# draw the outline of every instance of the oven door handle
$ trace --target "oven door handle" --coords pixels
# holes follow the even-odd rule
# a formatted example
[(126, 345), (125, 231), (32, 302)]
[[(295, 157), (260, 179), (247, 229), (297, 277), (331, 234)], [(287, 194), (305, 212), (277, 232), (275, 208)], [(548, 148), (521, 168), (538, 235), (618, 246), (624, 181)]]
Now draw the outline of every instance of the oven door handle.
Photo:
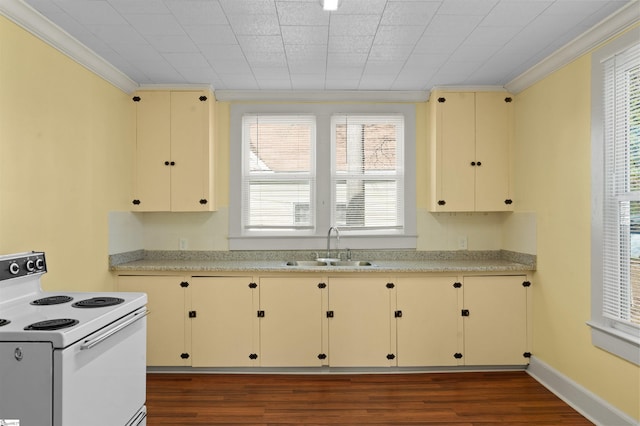
[(80, 350), (87, 350), (92, 348), (115, 334), (145, 317), (149, 314), (150, 310), (146, 309), (133, 313), (131, 318), (110, 329), (104, 333), (100, 335), (95, 338), (86, 340), (80, 347)]

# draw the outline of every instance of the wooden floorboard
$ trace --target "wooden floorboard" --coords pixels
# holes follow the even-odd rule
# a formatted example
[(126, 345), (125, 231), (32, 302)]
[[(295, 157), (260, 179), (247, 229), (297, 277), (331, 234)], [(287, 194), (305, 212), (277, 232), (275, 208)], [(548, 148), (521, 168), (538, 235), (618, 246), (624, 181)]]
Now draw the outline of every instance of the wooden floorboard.
[(420, 425), (472, 426), (507, 425), (588, 425), (592, 424), (523, 371), (506, 372), (423, 373), (409, 374), (293, 374), (289, 375), (267, 374), (148, 374), (147, 391), (148, 426), (225, 425), (239, 424), (246, 425)]

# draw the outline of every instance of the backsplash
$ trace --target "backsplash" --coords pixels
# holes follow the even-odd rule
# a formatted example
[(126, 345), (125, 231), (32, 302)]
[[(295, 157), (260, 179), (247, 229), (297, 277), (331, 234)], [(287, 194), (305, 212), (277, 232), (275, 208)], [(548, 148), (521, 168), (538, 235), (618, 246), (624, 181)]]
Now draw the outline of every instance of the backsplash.
[[(109, 212), (109, 255), (132, 252), (139, 250), (156, 251), (176, 251), (183, 247), (185, 251), (228, 251), (228, 210), (222, 208), (212, 213), (151, 213)], [(536, 254), (536, 214), (531, 212), (497, 213), (431, 213), (424, 210), (417, 210), (417, 251), (433, 252), (442, 251), (460, 251), (460, 242), (464, 237), (468, 251), (485, 251), (506, 250), (519, 253)]]

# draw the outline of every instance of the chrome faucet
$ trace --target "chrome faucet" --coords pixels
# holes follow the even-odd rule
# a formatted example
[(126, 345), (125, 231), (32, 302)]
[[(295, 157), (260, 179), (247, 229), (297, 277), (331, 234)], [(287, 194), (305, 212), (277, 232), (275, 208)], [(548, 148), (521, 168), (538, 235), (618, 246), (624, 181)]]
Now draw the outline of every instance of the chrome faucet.
[(327, 235), (327, 250), (326, 257), (330, 259), (330, 250), (331, 234), (334, 229), (336, 236), (336, 250), (340, 250), (339, 249), (340, 234), (338, 228), (333, 226), (329, 228)]

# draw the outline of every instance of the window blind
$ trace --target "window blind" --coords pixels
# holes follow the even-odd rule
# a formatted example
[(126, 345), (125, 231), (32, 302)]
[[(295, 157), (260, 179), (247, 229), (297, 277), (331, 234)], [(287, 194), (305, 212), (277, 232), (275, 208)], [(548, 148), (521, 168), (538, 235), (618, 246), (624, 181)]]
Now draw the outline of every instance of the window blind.
[(404, 176), (403, 171), (404, 117), (400, 115), (354, 115), (341, 114), (332, 116), (332, 184), (333, 190), (332, 213), (332, 223), (342, 229), (359, 230), (387, 230), (394, 231), (403, 229), (404, 205)]
[(619, 324), (636, 328), (640, 325), (640, 44), (637, 44), (603, 62), (604, 84), (604, 165), (605, 169), (603, 227), (603, 315)]
[(242, 221), (244, 231), (297, 230), (314, 228), (315, 219), (314, 195), (315, 187), (315, 117), (306, 115), (270, 115), (248, 114), (243, 116), (242, 148), (243, 170), (242, 198), (243, 196)]

